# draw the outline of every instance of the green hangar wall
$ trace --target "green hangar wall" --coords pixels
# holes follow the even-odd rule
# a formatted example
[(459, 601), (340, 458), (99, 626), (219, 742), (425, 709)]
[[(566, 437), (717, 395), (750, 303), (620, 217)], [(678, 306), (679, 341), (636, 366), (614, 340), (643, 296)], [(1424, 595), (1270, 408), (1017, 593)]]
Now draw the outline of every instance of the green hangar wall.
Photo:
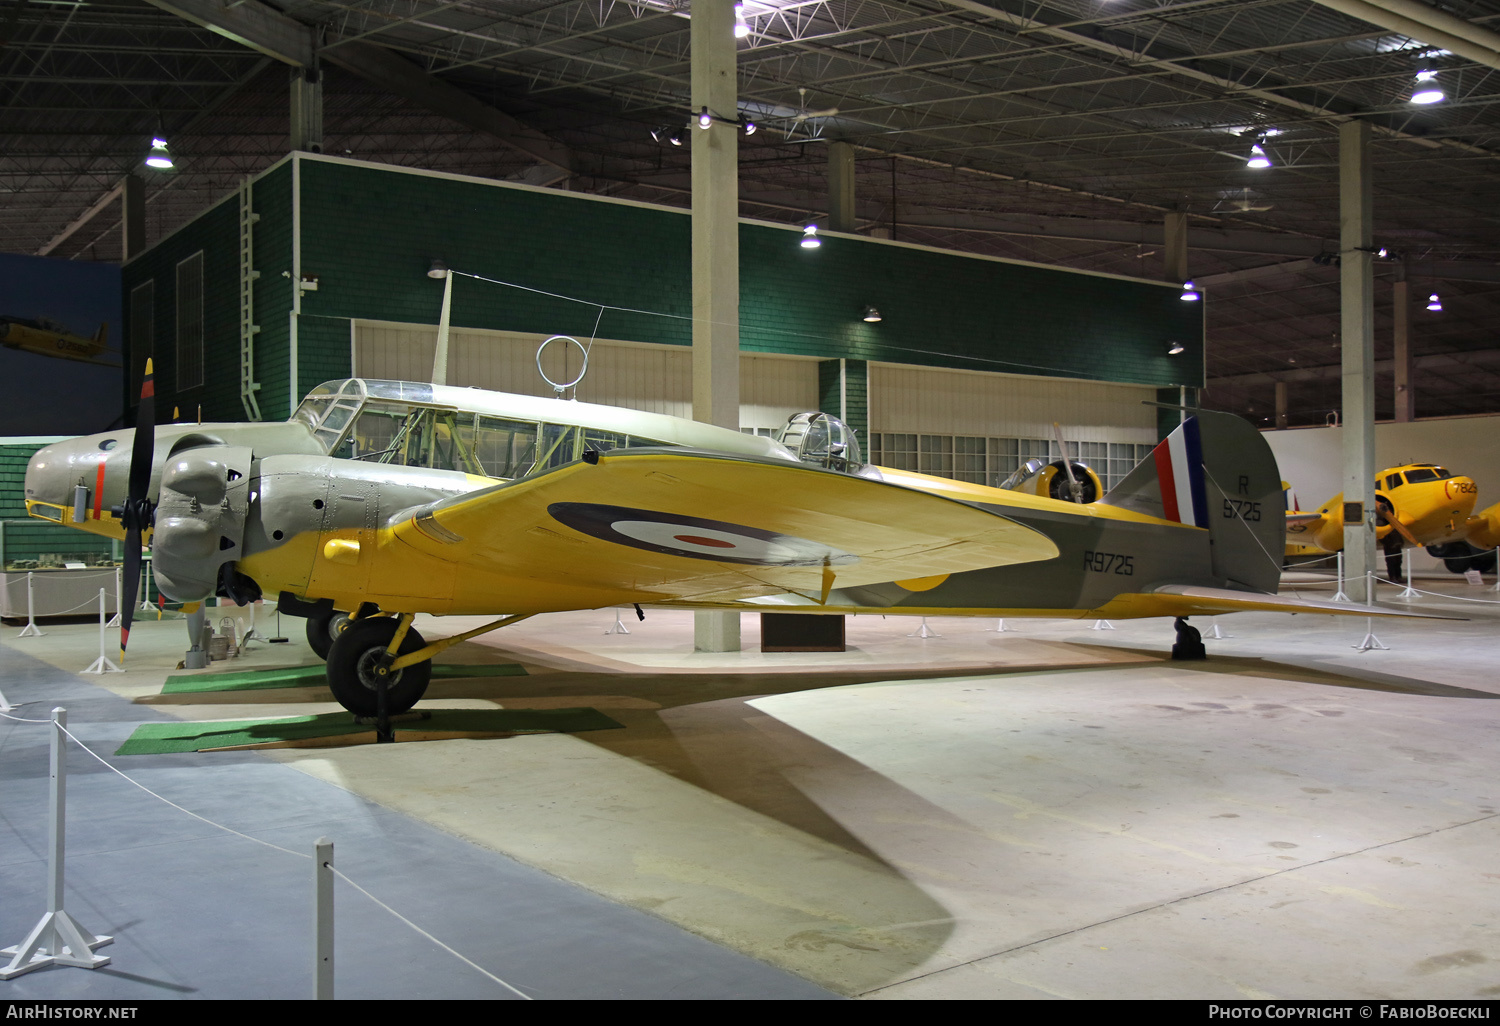
[[(491, 281), (455, 277), (452, 316), (455, 327), (621, 339), (687, 346), (691, 341), (690, 214), (674, 209), (296, 152), (246, 184), (252, 218), (243, 215), (239, 194), (231, 195), (127, 265), (124, 271), (131, 367), (127, 404), (133, 408), (146, 351), (154, 352), (159, 417), (177, 407), (183, 419), (242, 420), (250, 414), (241, 393), (241, 320), (256, 325), (249, 375), (258, 412), (265, 419), (283, 419), (308, 387), (350, 374), (351, 322), (355, 319), (434, 325), (439, 319), (443, 286), (426, 275), (432, 259)], [(741, 351), (843, 359), (860, 370), (868, 361), (1174, 387), (1203, 384), (1202, 304), (1181, 303), (1175, 285), (960, 254), (897, 242), (826, 233), (818, 250), (802, 249), (799, 229), (741, 220)], [(867, 304), (880, 308), (882, 322), (866, 324), (859, 315)], [(195, 377), (192, 349), (202, 337), (202, 382)], [(257, 276), (247, 282), (241, 272), (243, 247)], [(1184, 342), (1186, 353), (1167, 356), (1170, 341)]]

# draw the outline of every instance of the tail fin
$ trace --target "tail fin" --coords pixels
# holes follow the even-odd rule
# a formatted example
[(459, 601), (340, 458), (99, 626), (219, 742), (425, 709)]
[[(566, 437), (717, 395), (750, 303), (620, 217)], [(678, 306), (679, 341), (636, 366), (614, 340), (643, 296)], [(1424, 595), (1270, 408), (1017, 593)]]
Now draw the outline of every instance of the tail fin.
[(101, 350), (107, 348), (108, 322), (102, 322), (92, 340), (93, 344)]
[(1285, 494), (1275, 458), (1260, 432), (1240, 417), (1202, 410), (1173, 431), (1104, 498), (1104, 503), (1210, 531), (1212, 575), (1224, 587), (1276, 593), (1285, 543)]

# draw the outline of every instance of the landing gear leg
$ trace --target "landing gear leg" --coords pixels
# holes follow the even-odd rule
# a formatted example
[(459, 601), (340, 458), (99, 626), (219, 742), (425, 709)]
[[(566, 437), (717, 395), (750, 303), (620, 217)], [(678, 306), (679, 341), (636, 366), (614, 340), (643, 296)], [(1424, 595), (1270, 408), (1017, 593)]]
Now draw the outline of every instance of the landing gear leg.
[(1206, 650), (1201, 639), (1201, 633), (1187, 623), (1186, 618), (1179, 617), (1175, 619), (1176, 641), (1171, 650), (1173, 660), (1197, 660), (1206, 659)]

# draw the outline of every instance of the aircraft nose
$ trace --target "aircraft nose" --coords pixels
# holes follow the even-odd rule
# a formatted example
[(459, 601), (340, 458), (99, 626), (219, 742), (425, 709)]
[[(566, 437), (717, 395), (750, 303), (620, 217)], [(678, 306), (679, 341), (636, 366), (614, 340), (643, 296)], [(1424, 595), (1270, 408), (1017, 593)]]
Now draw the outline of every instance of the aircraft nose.
[(63, 523), (72, 522), (77, 488), (81, 484), (86, 491), (86, 502), (89, 509), (107, 509), (123, 500), (117, 473), (103, 473), (118, 464), (122, 453), (128, 467), (130, 431), (122, 431), (83, 437), (53, 444), (36, 451), (28, 463), (25, 479), (25, 497), (29, 503), (42, 503), (56, 511), (67, 510), (68, 514), (57, 516), (47, 513), (48, 519), (60, 519)]

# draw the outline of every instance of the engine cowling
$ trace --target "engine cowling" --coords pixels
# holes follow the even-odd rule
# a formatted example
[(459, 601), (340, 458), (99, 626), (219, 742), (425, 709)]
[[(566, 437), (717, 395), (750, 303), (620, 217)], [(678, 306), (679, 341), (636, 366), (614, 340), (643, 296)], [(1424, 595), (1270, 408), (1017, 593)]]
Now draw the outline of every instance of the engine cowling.
[(249, 508), (254, 459), (250, 447), (206, 446), (186, 450), (170, 458), (163, 470), (152, 545), (154, 568), (160, 591), (173, 601), (198, 601), (217, 593), (222, 567), (241, 557)]

